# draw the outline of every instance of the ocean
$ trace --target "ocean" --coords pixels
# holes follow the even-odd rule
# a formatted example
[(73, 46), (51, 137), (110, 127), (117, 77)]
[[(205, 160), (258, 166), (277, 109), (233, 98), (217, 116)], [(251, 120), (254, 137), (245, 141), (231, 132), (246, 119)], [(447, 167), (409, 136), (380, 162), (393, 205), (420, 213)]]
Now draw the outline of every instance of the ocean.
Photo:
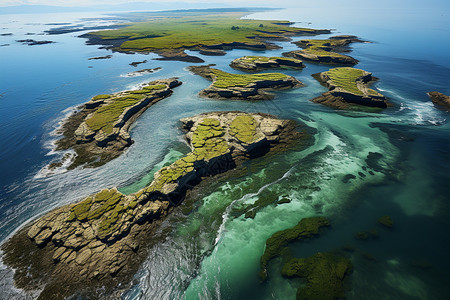
[[(370, 10), (362, 8), (336, 11), (308, 7), (250, 14), (247, 18), (262, 19), (282, 19), (298, 22), (294, 26), (334, 29), (333, 33), (319, 38), (340, 34), (353, 34), (372, 43), (354, 43), (350, 55), (361, 61), (356, 67), (371, 72), (379, 79), (372, 87), (388, 97), (393, 106), (380, 113), (338, 111), (309, 101), (327, 90), (310, 75), (327, 70), (329, 66), (306, 63), (304, 70), (281, 70), (304, 82), (307, 87), (277, 92), (275, 100), (254, 102), (210, 100), (198, 97), (198, 92), (209, 85), (208, 81), (187, 71), (189, 63), (151, 60), (158, 55), (112, 53), (112, 59), (92, 60), (88, 58), (109, 55), (110, 51), (86, 45), (84, 39), (78, 37), (84, 31), (57, 35), (44, 35), (43, 31), (66, 24), (88, 26), (109, 25), (120, 21), (110, 15), (94, 13), (27, 15), (3, 15), (0, 21), (0, 34), (11, 33), (0, 37), (0, 171), (0, 243), (24, 224), (56, 207), (77, 201), (104, 188), (116, 186), (124, 193), (133, 193), (149, 183), (157, 169), (188, 152), (177, 120), (203, 112), (233, 110), (269, 113), (282, 118), (297, 120), (315, 129), (313, 145), (306, 149), (294, 149), (281, 155), (259, 158), (248, 163), (248, 173), (209, 186), (201, 191), (188, 214), (180, 206), (163, 224), (163, 228), (170, 228), (170, 234), (153, 246), (147, 259), (135, 276), (133, 287), (122, 294), (122, 299), (294, 299), (300, 281), (282, 278), (280, 258), (269, 263), (269, 280), (263, 284), (258, 281), (259, 260), (264, 250), (265, 241), (275, 232), (294, 226), (302, 217), (327, 216), (332, 224), (320, 237), (291, 245), (293, 257), (301, 257), (346, 248), (353, 265), (348, 299), (449, 299), (450, 240), (447, 229), (450, 224), (450, 128), (449, 115), (432, 104), (426, 93), (436, 90), (450, 96), (450, 22), (446, 11), (431, 12), (409, 8), (394, 10)], [(44, 166), (64, 154), (53, 150), (53, 142), (58, 139), (57, 130), (64, 118), (94, 95), (122, 91), (156, 79), (178, 77), (184, 84), (175, 89), (173, 95), (149, 108), (132, 127), (131, 136), (135, 142), (122, 156), (98, 168), (50, 172)], [(233, 50), (223, 57), (195, 55), (225, 71), (239, 73), (227, 66), (233, 59), (246, 55), (278, 55), (298, 48), (289, 42), (277, 42), (283, 49), (260, 52)], [(236, 216), (233, 211), (270, 193), (290, 199), (290, 203), (279, 205), (271, 204), (259, 210), (254, 219)], [(0, 264), (1, 299), (32, 299), (34, 295), (13, 288), (11, 270)], [(355, 233), (377, 228), (379, 238), (356, 240)], [(15, 41), (29, 38), (55, 41), (45, 45), (27, 46)], [(162, 67), (158, 72), (136, 77), (126, 77), (127, 73), (141, 69)], [(393, 229), (381, 228), (376, 221), (382, 215), (389, 215), (395, 223)], [(379, 152), (378, 168), (369, 173), (367, 155)], [(149, 60), (135, 69), (130, 62)], [(348, 173), (356, 176), (351, 181), (343, 180)]]

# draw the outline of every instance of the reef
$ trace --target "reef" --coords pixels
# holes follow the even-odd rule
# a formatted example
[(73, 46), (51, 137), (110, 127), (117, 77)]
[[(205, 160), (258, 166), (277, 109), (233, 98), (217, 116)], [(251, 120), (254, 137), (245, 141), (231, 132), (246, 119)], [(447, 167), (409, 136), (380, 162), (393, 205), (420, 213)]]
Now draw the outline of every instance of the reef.
[(141, 61), (132, 62), (128, 65), (134, 66), (132, 67), (136, 67), (140, 64), (143, 64), (149, 62), (146, 60)]
[(381, 217), (376, 221), (379, 223), (379, 224), (387, 228), (393, 228), (394, 223), (390, 216), (386, 215), (385, 215)]
[(297, 50), (283, 53), (283, 56), (296, 58), (318, 63), (335, 64), (354, 65), (358, 63), (358, 61), (352, 57), (337, 52), (350, 52), (349, 44), (356, 42), (365, 42), (354, 36), (344, 35), (346, 36), (335, 36), (324, 40), (314, 39), (302, 40), (293, 43), (304, 49), (302, 50)]
[(188, 69), (195, 74), (199, 75), (213, 82), (209, 87), (201, 91), (200, 95), (208, 98), (221, 99), (259, 100), (270, 99), (275, 97), (267, 91), (274, 90), (293, 88), (303, 86), (303, 83), (291, 76), (280, 73), (246, 74), (232, 74), (210, 67), (213, 65), (209, 65), (205, 66), (192, 66)]
[(108, 59), (112, 58), (112, 55), (108, 55), (104, 56), (101, 56), (89, 58), (88, 60), (99, 60)]
[(284, 68), (301, 69), (305, 67), (302, 61), (297, 59), (292, 58), (276, 57), (252, 56), (243, 56), (245, 57), (238, 58), (232, 61), (233, 62), (229, 65), (233, 68), (244, 71), (249, 72), (255, 72), (268, 69), (280, 68)]
[(72, 169), (81, 165), (88, 167), (97, 167), (119, 156), (126, 148), (130, 146), (133, 142), (128, 132), (130, 127), (144, 111), (157, 102), (168, 97), (172, 94), (174, 88), (182, 83), (175, 78), (163, 80), (157, 80), (142, 86), (139, 90), (125, 91), (110, 95), (108, 94), (95, 96), (88, 102), (81, 106), (80, 110), (69, 117), (64, 123), (60, 131), (63, 137), (56, 142), (56, 150), (65, 150), (72, 149), (76, 154), (67, 168)]
[(338, 68), (334, 68), (322, 73), (314, 74), (313, 77), (330, 90), (328, 92), (324, 93), (320, 96), (313, 99), (311, 101), (339, 109), (360, 110), (369, 108), (378, 109), (384, 109), (390, 105), (385, 96), (372, 89), (369, 88), (370, 84), (377, 79), (370, 72), (350, 67), (342, 67)]
[(274, 258), (283, 254), (283, 252), (287, 251), (289, 242), (298, 241), (318, 236), (321, 228), (330, 226), (329, 221), (323, 217), (303, 218), (297, 225), (291, 228), (274, 233), (266, 242), (266, 246), (263, 254), (260, 259), (260, 277), (264, 282), (267, 278), (267, 269), (269, 261)]
[(430, 98), (434, 104), (447, 111), (450, 111), (450, 96), (445, 95), (439, 92), (434, 91), (432, 92), (427, 93)]
[(144, 69), (132, 72), (127, 73), (125, 76), (126, 77), (136, 77), (152, 73), (156, 72), (162, 69), (161, 67), (157, 67), (157, 68)]
[(16, 42), (22, 43), (22, 44), (30, 46), (41, 45), (55, 43), (54, 41), (42, 40), (44, 41), (38, 41), (31, 39), (25, 39), (23, 40), (16, 40)]
[(239, 10), (211, 9), (207, 11), (202, 10), (186, 12), (178, 11), (160, 13), (156, 12), (141, 14), (139, 21), (118, 29), (91, 32), (80, 36), (88, 39), (87, 43), (93, 45), (101, 45), (113, 51), (129, 53), (156, 53), (162, 55), (164, 59), (194, 62), (204, 62), (200, 58), (188, 55), (183, 51), (188, 50), (198, 51), (206, 55), (223, 55), (225, 50), (236, 49), (245, 49), (260, 51), (280, 48), (269, 40), (289, 40), (293, 36), (328, 34), (330, 30), (291, 27), (292, 22), (273, 20), (260, 20), (242, 19), (242, 17), (249, 13), (248, 9)]
[(286, 277), (299, 277), (306, 280), (306, 284), (298, 288), (296, 296), (297, 300), (309, 300), (313, 299), (330, 300), (345, 298), (346, 282), (353, 269), (351, 262), (348, 258), (332, 253), (317, 253), (309, 258), (293, 258), (285, 264), (282, 269), (282, 275)]
[[(123, 286), (129, 282), (146, 256), (148, 243), (160, 222), (172, 209), (183, 201), (187, 191), (204, 180), (208, 180), (235, 168), (248, 159), (264, 155), (277, 148), (286, 149), (287, 146), (297, 142), (300, 134), (295, 121), (281, 120), (267, 114), (253, 114), (238, 112), (217, 112), (203, 114), (180, 120), (192, 152), (155, 173), (153, 181), (147, 186), (134, 194), (124, 195), (115, 188), (103, 190), (77, 203), (63, 206), (46, 214), (17, 232), (2, 247), (4, 263), (15, 269), (14, 279), (17, 287), (28, 290), (42, 289), (38, 299), (63, 299), (69, 296), (94, 298), (109, 297), (115, 288)], [(279, 234), (279, 242), (275, 236), (268, 243), (268, 249), (279, 249), (285, 241), (305, 238), (317, 234), (319, 227), (329, 225), (325, 218), (303, 219), (294, 229)]]

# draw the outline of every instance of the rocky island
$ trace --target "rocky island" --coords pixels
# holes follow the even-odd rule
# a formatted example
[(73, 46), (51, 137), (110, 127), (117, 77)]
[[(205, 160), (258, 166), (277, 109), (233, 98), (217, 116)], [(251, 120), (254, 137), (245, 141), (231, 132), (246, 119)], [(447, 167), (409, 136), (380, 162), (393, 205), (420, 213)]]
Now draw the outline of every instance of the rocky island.
[(350, 52), (349, 45), (355, 42), (365, 42), (354, 36), (344, 35), (346, 36), (335, 36), (325, 40), (315, 39), (302, 40), (293, 43), (304, 49), (302, 50), (297, 50), (283, 53), (283, 56), (295, 58), (318, 63), (353, 65), (357, 64), (359, 62), (352, 57), (336, 52)]
[(207, 9), (203, 10), (191, 11), (188, 16), (182, 11), (144, 13), (140, 16), (139, 22), (117, 29), (91, 32), (80, 36), (88, 39), (88, 44), (101, 45), (115, 51), (129, 53), (156, 53), (162, 56), (161, 60), (174, 60), (198, 63), (205, 62), (201, 58), (186, 54), (185, 50), (199, 51), (204, 55), (223, 55), (225, 50), (236, 49), (248, 49), (258, 51), (280, 48), (269, 40), (289, 40), (292, 36), (328, 34), (330, 30), (291, 27), (292, 22), (275, 20), (261, 20), (241, 19), (244, 15), (248, 14), (250, 10), (222, 9)]
[(291, 76), (280, 73), (270, 73), (245, 75), (228, 73), (211, 67), (211, 65), (205, 66), (192, 66), (188, 69), (195, 74), (199, 75), (213, 82), (209, 87), (201, 91), (200, 95), (208, 98), (221, 99), (255, 100), (261, 100), (274, 98), (273, 94), (268, 93), (267, 91), (283, 89), (294, 88), (303, 86), (303, 83)]
[(335, 68), (325, 72), (314, 74), (313, 77), (319, 81), (323, 85), (329, 89), (329, 92), (324, 93), (320, 96), (312, 99), (313, 102), (320, 103), (334, 108), (341, 109), (360, 110), (370, 108), (381, 109), (386, 108), (389, 104), (385, 96), (368, 87), (373, 81), (378, 80), (370, 73), (363, 70), (347, 67), (342, 67), (340, 68)]
[(69, 117), (64, 123), (60, 131), (63, 137), (56, 142), (56, 150), (64, 150), (73, 149), (76, 157), (64, 156), (64, 162), (54, 163), (49, 166), (51, 168), (60, 167), (62, 164), (67, 165), (67, 160), (70, 160), (68, 168), (71, 169), (81, 165), (92, 167), (99, 166), (117, 157), (128, 147), (132, 144), (132, 140), (128, 133), (131, 124), (147, 109), (155, 103), (171, 95), (173, 89), (182, 83), (175, 78), (163, 80), (157, 80), (144, 85), (139, 90), (125, 91), (110, 95), (98, 95), (94, 97), (88, 102), (83, 105), (80, 110)]
[(43, 289), (38, 299), (63, 299), (71, 295), (95, 297), (108, 295), (120, 284), (125, 284), (129, 282), (146, 256), (148, 243), (151, 239), (152, 233), (163, 218), (184, 199), (186, 191), (207, 178), (235, 168), (248, 159), (260, 156), (279, 148), (283, 149), (299, 141), (304, 133), (300, 132), (295, 121), (281, 120), (267, 114), (253, 114), (238, 112), (218, 112), (203, 114), (180, 120), (192, 151), (172, 164), (159, 170), (149, 185), (134, 194), (124, 195), (115, 188), (103, 190), (77, 203), (63, 206), (52, 211), (18, 231), (15, 235), (2, 246), (4, 263), (17, 270), (14, 276), (17, 287), (29, 290)]
[(439, 92), (433, 91), (434, 92), (429, 92), (428, 95), (434, 104), (446, 110), (446, 111), (450, 111), (450, 96), (445, 95)]
[(232, 61), (230, 65), (233, 68), (244, 71), (249, 72), (255, 72), (267, 69), (284, 68), (301, 69), (305, 67), (302, 61), (294, 58), (276, 57), (252, 56), (243, 56), (245, 57), (238, 58)]

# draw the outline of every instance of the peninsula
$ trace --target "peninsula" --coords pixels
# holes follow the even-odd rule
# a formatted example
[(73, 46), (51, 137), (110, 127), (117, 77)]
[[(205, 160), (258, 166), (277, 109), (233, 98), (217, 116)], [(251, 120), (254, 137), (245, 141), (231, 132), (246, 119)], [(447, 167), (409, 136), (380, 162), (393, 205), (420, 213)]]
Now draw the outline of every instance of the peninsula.
[(170, 165), (159, 170), (150, 184), (133, 195), (124, 195), (115, 188), (103, 190), (75, 204), (65, 205), (50, 212), (20, 230), (2, 246), (4, 263), (17, 270), (14, 276), (17, 287), (29, 290), (43, 289), (38, 299), (63, 299), (71, 295), (95, 297), (106, 297), (120, 284), (125, 284), (129, 282), (146, 256), (149, 241), (153, 232), (160, 222), (172, 209), (183, 201), (187, 190), (216, 175), (234, 169), (250, 158), (261, 156), (274, 151), (281, 151), (299, 141), (305, 133), (300, 132), (296, 121), (282, 120), (267, 114), (235, 112), (217, 112), (203, 114), (180, 120), (192, 151)]
[(274, 90), (294, 88), (303, 86), (303, 83), (291, 76), (280, 73), (273, 73), (253, 74), (249, 75), (245, 74), (232, 74), (211, 67), (211, 65), (205, 66), (192, 66), (188, 69), (195, 74), (199, 75), (213, 82), (209, 87), (201, 91), (200, 95), (208, 98), (221, 99), (255, 100), (261, 100), (274, 98), (273, 94), (268, 93), (268, 91)]
[[(56, 150), (65, 150), (72, 149), (75, 153), (75, 157), (68, 156), (64, 156), (62, 160), (70, 160), (68, 168), (69, 170), (81, 165), (92, 167), (100, 166), (117, 157), (133, 142), (128, 132), (130, 127), (143, 112), (155, 103), (171, 95), (174, 88), (182, 83), (175, 78), (153, 81), (144, 85), (138, 90), (126, 91), (113, 94), (98, 95), (94, 97), (88, 102), (83, 105), (80, 110), (69, 117), (64, 123), (60, 131), (63, 137), (56, 142)], [(54, 163), (49, 166), (51, 168), (59, 167), (63, 164), (67, 165), (68, 161), (63, 161), (58, 163)]]
[(373, 81), (378, 80), (370, 73), (363, 70), (347, 67), (343, 67), (339, 68), (335, 68), (325, 72), (314, 74), (313, 77), (330, 90), (324, 94), (311, 100), (314, 102), (319, 103), (335, 108), (340, 109), (360, 110), (363, 109), (372, 108), (381, 109), (386, 108), (389, 104), (385, 96), (368, 87)]
[(259, 51), (280, 48), (269, 40), (283, 40), (288, 41), (293, 36), (328, 34), (330, 30), (291, 27), (292, 23), (287, 21), (271, 20), (262, 20), (240, 19), (250, 12), (249, 10), (223, 9), (191, 10), (188, 15), (183, 11), (175, 11), (160, 13), (156, 12), (140, 14), (139, 21), (117, 29), (91, 32), (80, 36), (88, 39), (88, 44), (104, 46), (114, 51), (129, 53), (157, 53), (165, 60), (175, 60), (199, 63), (204, 61), (199, 57), (188, 55), (183, 51), (188, 50), (200, 51), (204, 55), (224, 55), (224, 50), (237, 49), (247, 49)]
[(295, 58), (318, 63), (336, 64), (353, 65), (357, 64), (359, 62), (352, 57), (337, 52), (350, 52), (349, 44), (356, 42), (366, 42), (355, 36), (343, 35), (345, 36), (335, 36), (325, 40), (315, 39), (302, 40), (293, 43), (305, 50), (297, 50), (283, 53), (283, 56)]

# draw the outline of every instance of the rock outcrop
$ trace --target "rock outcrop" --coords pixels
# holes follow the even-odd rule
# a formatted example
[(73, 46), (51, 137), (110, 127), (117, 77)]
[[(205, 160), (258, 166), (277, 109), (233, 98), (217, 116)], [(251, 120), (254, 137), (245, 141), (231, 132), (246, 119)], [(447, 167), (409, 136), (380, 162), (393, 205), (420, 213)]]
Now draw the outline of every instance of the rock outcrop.
[(349, 45), (355, 42), (366, 42), (354, 36), (344, 35), (342, 36), (335, 36), (325, 40), (318, 40), (314, 39), (302, 40), (293, 43), (304, 49), (302, 50), (297, 50), (283, 53), (283, 56), (296, 58), (317, 63), (337, 64), (354, 65), (358, 63), (358, 61), (352, 57), (336, 52), (350, 52)]
[(253, 56), (243, 56), (245, 57), (238, 58), (232, 61), (233, 62), (229, 65), (233, 68), (248, 72), (255, 72), (267, 69), (280, 68), (284, 68), (301, 69), (305, 67), (302, 61), (297, 59), (291, 58), (275, 57)]
[(294, 88), (303, 86), (303, 83), (291, 76), (280, 73), (271, 73), (244, 75), (240, 74), (231, 74), (211, 67), (212, 65), (206, 66), (192, 66), (188, 69), (195, 74), (199, 75), (213, 82), (209, 87), (201, 91), (200, 95), (208, 98), (221, 99), (257, 100), (271, 99), (275, 97), (273, 94), (268, 93), (268, 91), (274, 90)]
[(432, 92), (427, 93), (430, 98), (434, 104), (447, 111), (450, 111), (450, 96), (445, 95), (439, 92), (434, 91)]
[(159, 222), (171, 209), (182, 201), (187, 190), (198, 184), (205, 178), (233, 169), (247, 159), (263, 155), (280, 147), (283, 149), (288, 145), (298, 140), (301, 136), (294, 121), (281, 120), (269, 115), (237, 112), (219, 112), (203, 114), (180, 120), (192, 151), (172, 164), (159, 170), (150, 184), (135, 194), (124, 195), (115, 188), (103, 190), (75, 204), (66, 205), (50, 212), (19, 231), (3, 245), (4, 255), (3, 259), (6, 264), (16, 269), (15, 282), (19, 288), (30, 289), (43, 289), (39, 299), (62, 299), (75, 293), (79, 296), (86, 292), (89, 297), (105, 296), (119, 285), (129, 282), (147, 253), (146, 246)]
[(335, 68), (325, 72), (315, 74), (312, 76), (331, 91), (324, 93), (320, 96), (312, 99), (313, 102), (320, 103), (338, 109), (350, 109), (357, 110), (365, 107), (382, 109), (387, 107), (389, 104), (385, 96), (368, 87), (376, 78), (371, 75), (373, 74), (363, 70), (346, 67), (341, 68)]
[(70, 116), (65, 122), (60, 130), (63, 136), (60, 140), (56, 142), (57, 150), (62, 150), (73, 149), (76, 154), (72, 160), (69, 169), (82, 165), (91, 167), (95, 167), (103, 164), (119, 156), (133, 142), (128, 132), (131, 125), (143, 112), (155, 103), (166, 98), (172, 94), (172, 89), (182, 84), (175, 78), (154, 81), (142, 86), (140, 90), (127, 91), (109, 95), (98, 95), (94, 97), (88, 102), (84, 104), (78, 112)]

